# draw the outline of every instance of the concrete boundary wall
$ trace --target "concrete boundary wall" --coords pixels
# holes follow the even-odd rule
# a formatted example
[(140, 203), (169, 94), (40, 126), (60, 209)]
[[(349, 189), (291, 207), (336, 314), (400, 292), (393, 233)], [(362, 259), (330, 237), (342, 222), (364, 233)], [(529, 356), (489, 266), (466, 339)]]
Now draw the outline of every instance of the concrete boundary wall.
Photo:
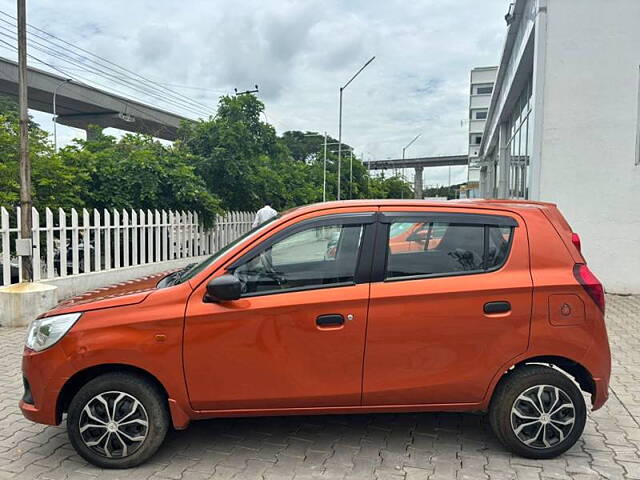
[(57, 287), (57, 295), (59, 300), (63, 300), (94, 289), (105, 287), (137, 278), (183, 267), (194, 262), (198, 263), (208, 257), (206, 256), (194, 257), (142, 265), (112, 270), (88, 273), (65, 277), (60, 277), (55, 279), (39, 282)]
[(93, 290), (128, 281), (134, 279), (180, 268), (192, 263), (204, 260), (208, 256), (200, 256), (173, 260), (129, 267), (113, 270), (89, 273), (30, 283), (21, 283), (0, 287), (0, 327), (22, 327), (27, 325), (41, 314), (53, 308), (60, 301)]

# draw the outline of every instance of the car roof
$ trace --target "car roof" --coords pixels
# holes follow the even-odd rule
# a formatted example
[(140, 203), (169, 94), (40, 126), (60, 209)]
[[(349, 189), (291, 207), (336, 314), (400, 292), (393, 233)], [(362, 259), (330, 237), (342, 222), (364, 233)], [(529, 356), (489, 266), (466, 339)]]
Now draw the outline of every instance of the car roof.
[(446, 201), (437, 201), (414, 199), (370, 199), (368, 200), (354, 200), (334, 201), (312, 204), (300, 207), (293, 208), (282, 213), (282, 216), (288, 216), (293, 213), (297, 215), (317, 211), (327, 210), (339, 208), (360, 207), (390, 207), (409, 206), (413, 207), (417, 206), (422, 207), (467, 207), (485, 209), (507, 209), (513, 211), (523, 211), (523, 210), (556, 208), (556, 205), (552, 203), (524, 200), (500, 199), (462, 199)]

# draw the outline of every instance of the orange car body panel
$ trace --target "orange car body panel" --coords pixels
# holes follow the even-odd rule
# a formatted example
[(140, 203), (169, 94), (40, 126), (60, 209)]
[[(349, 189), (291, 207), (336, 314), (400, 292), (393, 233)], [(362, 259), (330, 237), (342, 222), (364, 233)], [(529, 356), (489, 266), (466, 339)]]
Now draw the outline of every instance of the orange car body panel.
[[(369, 285), (361, 284), (347, 287), (321, 289), (313, 292), (303, 291), (253, 297), (219, 304), (203, 304), (204, 288), (197, 289), (189, 302), (185, 330), (185, 374), (192, 405), (195, 409), (225, 409), (330, 406), (347, 406), (360, 404), (362, 373), (362, 359), (364, 351), (369, 291)], [(321, 328), (316, 325), (315, 318), (324, 314), (352, 315), (353, 319), (338, 327)]]
[[(174, 427), (184, 428), (191, 419), (230, 416), (445, 410), (466, 411), (487, 409), (495, 385), (509, 368), (532, 357), (557, 356), (579, 363), (588, 371), (596, 387), (592, 406), (597, 409), (606, 401), (610, 369), (610, 355), (603, 314), (572, 275), (573, 264), (584, 261), (567, 236), (568, 227), (553, 205), (541, 202), (485, 201), (436, 202), (371, 200), (321, 204), (295, 209), (249, 236), (187, 282), (161, 289), (155, 288), (160, 275), (86, 294), (59, 305), (44, 316), (84, 311), (79, 321), (55, 346), (38, 353), (25, 348), (22, 370), (30, 385), (34, 403), (19, 403), (25, 416), (40, 423), (59, 424), (59, 394), (72, 375), (100, 365), (125, 365), (143, 370), (154, 376), (167, 391)], [(207, 280), (224, 273), (225, 267), (261, 241), (302, 220), (337, 213), (384, 211), (464, 212), (509, 216), (518, 220), (514, 241), (506, 264), (498, 271), (460, 276), (357, 284), (350, 286), (250, 297), (227, 303), (204, 303)], [(314, 317), (330, 313), (353, 315), (341, 328), (317, 328)], [(483, 303), (496, 300), (509, 300), (513, 308), (509, 314), (484, 315)], [(554, 311), (569, 300), (578, 313), (565, 321)]]
[[(503, 364), (526, 350), (529, 338), (532, 284), (529, 268), (527, 231), (523, 221), (519, 216), (511, 214), (519, 223), (509, 257), (505, 265), (498, 271), (476, 274), (372, 283), (363, 386), (363, 401), (364, 405), (415, 403), (439, 403), (482, 402), (486, 388), (494, 373), (492, 366)], [(483, 305), (491, 301), (510, 301), (512, 310), (505, 314), (484, 314)], [(433, 208), (429, 211), (441, 213), (456, 212), (451, 208)], [(404, 207), (403, 212), (421, 212), (419, 208)], [(486, 213), (488, 212), (469, 208), (466, 213)], [(382, 211), (393, 212), (399, 209), (392, 207), (383, 207)]]

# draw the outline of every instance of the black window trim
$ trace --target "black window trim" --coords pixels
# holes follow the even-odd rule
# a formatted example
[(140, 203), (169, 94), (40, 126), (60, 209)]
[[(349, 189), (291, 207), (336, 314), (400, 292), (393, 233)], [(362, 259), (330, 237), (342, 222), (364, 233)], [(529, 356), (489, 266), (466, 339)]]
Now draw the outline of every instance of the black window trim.
[(283, 229), (257, 245), (226, 267), (225, 270), (230, 273), (237, 267), (259, 255), (281, 240), (309, 228), (333, 225), (363, 225), (362, 241), (359, 248), (354, 277), (354, 281), (322, 285), (315, 285), (277, 290), (273, 290), (242, 294), (242, 298), (297, 292), (301, 291), (343, 287), (371, 282), (371, 267), (375, 251), (376, 236), (377, 226), (378, 212), (354, 212), (350, 213), (327, 215), (301, 221)]
[(501, 227), (518, 227), (517, 220), (509, 216), (500, 215), (454, 212), (426, 212), (384, 212), (380, 214), (380, 222), (389, 224), (400, 219), (407, 222), (424, 222), (425, 218), (430, 219), (435, 222), (449, 223), (478, 224)]
[[(503, 268), (509, 260), (515, 234), (514, 230), (519, 225), (517, 220), (509, 216), (486, 214), (439, 212), (382, 212), (379, 216), (381, 225), (387, 228), (379, 228), (376, 238), (376, 244), (381, 244), (385, 247), (376, 252), (372, 271), (371, 282), (391, 282), (462, 276), (469, 275), (476, 275), (495, 272)], [(427, 220), (455, 224), (475, 224), (484, 225), (484, 262), (486, 262), (488, 246), (489, 227), (507, 227), (511, 229), (506, 253), (502, 263), (489, 269), (484, 268), (466, 271), (428, 274), (404, 276), (387, 278), (387, 259), (389, 252), (389, 229), (392, 222), (405, 221), (423, 222)]]
[(241, 296), (241, 298), (248, 298), (271, 295), (278, 294), (282, 294), (300, 292), (304, 291), (325, 289), (332, 288), (338, 288), (343, 287), (354, 286), (358, 283), (352, 282), (337, 282), (339, 283), (328, 284), (324, 284), (307, 286), (290, 288), (282, 289), (277, 289), (258, 292), (244, 293)]
[[(311, 290), (351, 286), (364, 283), (389, 282), (460, 276), (495, 272), (504, 267), (510, 255), (514, 237), (513, 229), (519, 226), (518, 221), (510, 216), (456, 212), (405, 211), (406, 212), (371, 212), (336, 214), (312, 218), (292, 225), (275, 234), (250, 250), (225, 268), (229, 272), (266, 250), (280, 240), (307, 228), (331, 225), (364, 225), (363, 237), (358, 254), (354, 281), (323, 285), (311, 286), (244, 294), (243, 298)], [(508, 227), (512, 229), (505, 257), (501, 264), (490, 269), (480, 269), (468, 271), (430, 274), (386, 278), (389, 228), (392, 222), (403, 220), (407, 221), (424, 222), (426, 218), (435, 222), (484, 225), (485, 249), (489, 248), (487, 238), (489, 229), (485, 227)]]

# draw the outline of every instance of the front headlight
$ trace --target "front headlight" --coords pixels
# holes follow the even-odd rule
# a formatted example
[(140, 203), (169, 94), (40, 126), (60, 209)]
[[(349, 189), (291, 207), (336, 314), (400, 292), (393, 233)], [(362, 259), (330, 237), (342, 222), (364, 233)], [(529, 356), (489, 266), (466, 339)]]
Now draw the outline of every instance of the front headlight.
[(35, 351), (42, 351), (52, 346), (65, 335), (80, 317), (83, 313), (72, 313), (43, 318), (34, 320), (30, 325), (26, 341), (26, 346)]

